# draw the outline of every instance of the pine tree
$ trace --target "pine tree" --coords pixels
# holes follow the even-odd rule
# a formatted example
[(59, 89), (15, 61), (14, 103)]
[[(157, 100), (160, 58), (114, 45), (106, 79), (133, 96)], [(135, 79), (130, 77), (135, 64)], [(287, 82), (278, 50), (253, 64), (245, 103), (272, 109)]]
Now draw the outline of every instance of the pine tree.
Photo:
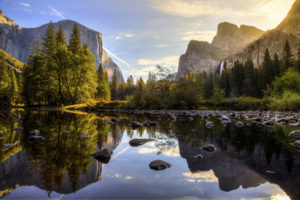
[(111, 99), (111, 92), (109, 84), (109, 78), (108, 73), (109, 72), (105, 71), (105, 84), (104, 89), (105, 87), (104, 94), (104, 99), (110, 101)]
[(53, 55), (55, 49), (56, 41), (54, 29), (54, 26), (52, 22), (50, 22), (47, 29), (45, 37), (43, 41), (44, 41), (42, 45), (43, 47), (43, 52), (45, 56), (49, 56)]
[(111, 88), (111, 92), (112, 100), (116, 100), (118, 99), (118, 95), (119, 83), (116, 69), (114, 69), (112, 79)]
[(66, 45), (66, 40), (64, 32), (62, 27), (60, 24), (58, 32), (56, 34), (56, 40), (58, 44)]
[(125, 96), (131, 96), (133, 94), (134, 90), (134, 80), (132, 75), (130, 75), (127, 79), (125, 87)]
[(120, 100), (125, 100), (125, 82), (122, 80), (120, 83), (118, 92), (118, 96)]
[(280, 67), (281, 69), (279, 57), (277, 53), (277, 51), (274, 55), (273, 60), (273, 77), (275, 78), (280, 76)]
[[(102, 63), (101, 63), (98, 68), (97, 73), (98, 84), (97, 93), (97, 98), (100, 99), (106, 100), (110, 100), (110, 90), (109, 85), (108, 74), (104, 72), (103, 66)], [(107, 75), (107, 80), (106, 78)]]
[(262, 64), (262, 70), (265, 83), (264, 83), (266, 86), (271, 84), (274, 79), (273, 75), (274, 73), (272, 60), (268, 49), (266, 49), (264, 56), (264, 60)]
[(77, 54), (79, 53), (81, 48), (80, 35), (79, 28), (78, 30), (77, 24), (74, 24), (74, 26), (70, 41), (69, 42), (69, 49), (73, 54)]
[(18, 102), (19, 94), (19, 90), (16, 77), (15, 75), (15, 71), (11, 69), (10, 72), (10, 80), (11, 78), (10, 87), (10, 102), (12, 103), (16, 103), (17, 100)]
[(245, 75), (244, 76), (243, 64), (238, 61), (237, 60), (234, 64), (234, 67), (232, 69), (231, 81), (230, 81), (232, 86), (233, 92), (235, 95), (236, 96), (240, 96), (242, 95), (243, 83)]
[(288, 40), (286, 40), (283, 52), (281, 68), (281, 75), (285, 73), (289, 68), (293, 66), (293, 54), (292, 56), (290, 45)]

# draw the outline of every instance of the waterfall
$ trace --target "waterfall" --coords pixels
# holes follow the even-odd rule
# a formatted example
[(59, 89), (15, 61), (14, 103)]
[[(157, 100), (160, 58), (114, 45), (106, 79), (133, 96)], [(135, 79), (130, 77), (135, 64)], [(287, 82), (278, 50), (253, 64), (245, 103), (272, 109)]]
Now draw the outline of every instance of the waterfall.
[(224, 69), (224, 66), (225, 62), (223, 61), (220, 66), (220, 72), (219, 76), (221, 77), (223, 69)]

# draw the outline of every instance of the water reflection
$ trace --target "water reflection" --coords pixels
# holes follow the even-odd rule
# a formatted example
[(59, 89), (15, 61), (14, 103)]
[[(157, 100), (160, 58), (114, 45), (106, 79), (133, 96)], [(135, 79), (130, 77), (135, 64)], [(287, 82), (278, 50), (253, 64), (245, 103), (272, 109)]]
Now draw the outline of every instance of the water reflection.
[[(112, 160), (136, 158), (137, 154), (155, 158), (154, 156), (172, 158), (175, 162), (169, 172), (175, 177), (181, 179), (187, 184), (195, 184), (198, 190), (204, 192), (204, 183), (217, 184), (220, 190), (226, 192), (237, 190), (241, 187), (245, 189), (263, 186), (268, 183), (274, 183), (285, 191), (278, 194), (274, 191), (271, 198), (285, 196), (284, 192), (292, 198), (300, 198), (300, 192), (297, 186), (300, 184), (300, 156), (290, 144), (290, 139), (286, 136), (290, 129), (282, 127), (268, 128), (259, 128), (255, 126), (251, 126), (240, 129), (233, 126), (223, 127), (215, 118), (211, 119), (216, 125), (214, 129), (206, 129), (204, 120), (198, 119), (191, 122), (186, 121), (174, 123), (168, 120), (161, 120), (157, 127), (147, 128), (143, 127), (133, 131), (128, 122), (135, 120), (142, 122), (149, 118), (155, 120), (152, 116), (119, 115), (113, 117), (118, 119), (116, 123), (111, 123), (105, 114), (94, 114), (82, 115), (58, 112), (32, 111), (22, 113), (22, 120), (11, 117), (0, 119), (0, 175), (2, 179), (0, 183), (0, 197), (4, 197), (20, 186), (33, 185), (48, 192), (49, 197), (52, 192), (63, 194), (73, 193), (99, 181), (103, 183), (102, 176), (108, 176), (121, 182), (131, 181), (133, 185), (140, 182), (138, 170), (135, 175), (125, 173), (135, 166), (135, 161), (126, 166), (122, 166), (122, 170), (112, 173), (103, 174), (103, 164), (93, 159), (90, 155), (99, 149), (108, 148), (114, 150), (120, 145), (122, 149), (113, 154)], [(156, 140), (137, 148), (128, 147), (128, 140), (133, 137), (155, 138)], [(28, 140), (29, 132), (34, 129), (38, 129), (47, 140), (37, 143)], [(217, 150), (213, 152), (206, 152), (201, 148), (206, 144), (217, 144)], [(176, 192), (184, 196), (185, 186), (181, 184), (182, 190)], [(188, 169), (180, 163), (178, 159), (184, 159)], [(171, 186), (175, 180), (171, 178), (167, 180)], [(148, 176), (147, 181), (155, 180)], [(138, 166), (148, 170), (147, 166)], [(201, 196), (201, 192), (197, 194)]]

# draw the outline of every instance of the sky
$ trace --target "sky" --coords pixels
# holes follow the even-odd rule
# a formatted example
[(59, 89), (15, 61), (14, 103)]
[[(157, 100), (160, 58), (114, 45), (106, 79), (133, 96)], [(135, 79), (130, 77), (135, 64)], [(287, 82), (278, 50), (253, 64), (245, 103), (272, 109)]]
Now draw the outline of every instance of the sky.
[(112, 58), (120, 67), (123, 73), (125, 80), (130, 74), (137, 78), (141, 76), (146, 79), (149, 71), (155, 71), (155, 66), (160, 65), (169, 68), (172, 72), (176, 72), (180, 55), (184, 54), (190, 39), (199, 40), (211, 42), (216, 32), (218, 24), (225, 21), (239, 25), (243, 24), (255, 26), (263, 30), (267, 30), (275, 28), (287, 14), (294, 1), (295, 0), (0, 0), (0, 9), (4, 12), (6, 16), (14, 20), (14, 22), (22, 27), (38, 27), (51, 21), (56, 22), (65, 19), (69, 19), (74, 20), (82, 24), (103, 34), (103, 41), (104, 47)]

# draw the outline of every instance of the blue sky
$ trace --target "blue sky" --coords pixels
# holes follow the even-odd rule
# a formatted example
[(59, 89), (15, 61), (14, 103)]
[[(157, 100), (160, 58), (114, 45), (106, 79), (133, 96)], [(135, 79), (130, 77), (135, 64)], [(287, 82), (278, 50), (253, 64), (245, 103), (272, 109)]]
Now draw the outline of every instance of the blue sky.
[(136, 78), (140, 76), (146, 78), (150, 70), (154, 71), (157, 64), (167, 67), (176, 73), (178, 65), (179, 56), (185, 52), (188, 43), (191, 39), (202, 40), (210, 42), (216, 32), (218, 23), (226, 21), (239, 25), (242, 24), (252, 25), (265, 30), (275, 28), (286, 15), (294, 0), (245, 0), (241, 1), (233, 0), (0, 0), (0, 8), (8, 17), (12, 19), (19, 25), (23, 27), (36, 27), (49, 22), (51, 20), (54, 22), (64, 19), (72, 19), (86, 26), (102, 33), (104, 46), (111, 54), (114, 60), (120, 67), (126, 80), (130, 73)]

